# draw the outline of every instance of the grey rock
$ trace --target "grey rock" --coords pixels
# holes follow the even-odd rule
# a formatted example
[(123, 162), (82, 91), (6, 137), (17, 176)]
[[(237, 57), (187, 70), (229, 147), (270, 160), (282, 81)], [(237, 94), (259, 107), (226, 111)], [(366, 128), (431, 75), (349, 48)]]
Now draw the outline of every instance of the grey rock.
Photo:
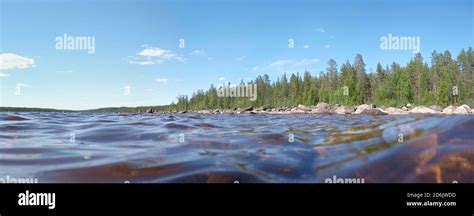
[(370, 105), (366, 104), (361, 104), (363, 105), (359, 105), (355, 111), (354, 114), (362, 114), (363, 111), (367, 109), (368, 111), (368, 109), (372, 109), (376, 108), (371, 104)]
[(444, 109), (443, 108), (437, 105), (433, 105), (428, 108), (430, 108), (436, 111), (440, 112)]
[(416, 107), (409, 111), (410, 114), (438, 114), (439, 112), (437, 111), (424, 106), (420, 106)]
[(379, 108), (367, 108), (369, 109), (365, 109), (359, 114), (366, 115), (387, 115), (388, 113)]
[(470, 114), (471, 110), (469, 106), (465, 104), (463, 105), (462, 105), (456, 108), (453, 112), (453, 114)]
[(406, 110), (399, 109), (399, 108), (390, 107), (386, 109), (386, 111), (388, 114), (399, 115), (403, 114), (407, 114), (410, 113)]
[(354, 112), (354, 107), (347, 106), (349, 107), (343, 106), (339, 106), (333, 110), (333, 113), (338, 114), (350, 114)]
[(442, 112), (444, 114), (453, 114), (453, 113), (456, 108), (457, 107), (451, 106), (447, 106), (449, 107), (444, 108)]
[(313, 113), (330, 113), (331, 111), (331, 106), (329, 104), (322, 102), (321, 102), (317, 104), (315, 108), (310, 111)]
[(212, 113), (208, 110), (200, 110), (196, 112), (199, 114), (208, 114)]
[(305, 106), (301, 104), (300, 103), (297, 107), (298, 109), (304, 111), (308, 111), (308, 112), (312, 110), (312, 109)]

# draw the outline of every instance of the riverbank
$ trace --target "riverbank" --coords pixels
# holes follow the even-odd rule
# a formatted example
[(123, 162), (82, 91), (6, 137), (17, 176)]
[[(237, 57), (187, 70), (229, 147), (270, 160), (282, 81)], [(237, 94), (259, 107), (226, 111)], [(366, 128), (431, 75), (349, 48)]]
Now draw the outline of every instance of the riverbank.
[[(258, 108), (251, 107), (245, 108), (224, 109), (204, 110), (195, 110), (176, 112), (172, 113), (186, 113), (209, 114), (340, 114), (385, 115), (395, 115), (418, 114), (445, 114), (449, 115), (453, 114), (468, 115), (474, 114), (474, 109), (471, 109), (468, 105), (454, 106), (450, 106), (443, 108), (439, 106), (413, 106), (410, 104), (400, 107), (377, 107), (371, 104), (364, 104), (357, 106), (332, 105), (325, 103), (319, 103), (315, 106), (311, 106), (299, 105), (295, 107), (267, 108), (262, 107)], [(153, 109), (148, 109), (145, 113), (154, 113)]]

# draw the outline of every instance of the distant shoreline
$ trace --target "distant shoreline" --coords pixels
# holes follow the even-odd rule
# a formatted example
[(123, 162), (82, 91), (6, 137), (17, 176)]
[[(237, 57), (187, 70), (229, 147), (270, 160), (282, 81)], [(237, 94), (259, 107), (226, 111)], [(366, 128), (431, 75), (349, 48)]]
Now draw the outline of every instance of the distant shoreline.
[(474, 109), (472, 109), (467, 105), (442, 107), (435, 105), (429, 107), (423, 106), (413, 106), (410, 104), (400, 107), (384, 107), (386, 106), (377, 107), (371, 104), (364, 104), (357, 106), (331, 105), (327, 103), (319, 103), (314, 106), (308, 106), (302, 105), (286, 107), (272, 108), (266, 108), (262, 107), (256, 108), (252, 107), (227, 109), (212, 109), (190, 110), (183, 111), (169, 110), (169, 107), (165, 106), (139, 107), (123, 107), (103, 108), (87, 110), (65, 110), (46, 108), (5, 107), (0, 107), (0, 112), (85, 112), (108, 113), (126, 113), (145, 114), (162, 113), (183, 114), (187, 113), (202, 114), (346, 114), (379, 115), (396, 115), (419, 114), (451, 114), (474, 115)]

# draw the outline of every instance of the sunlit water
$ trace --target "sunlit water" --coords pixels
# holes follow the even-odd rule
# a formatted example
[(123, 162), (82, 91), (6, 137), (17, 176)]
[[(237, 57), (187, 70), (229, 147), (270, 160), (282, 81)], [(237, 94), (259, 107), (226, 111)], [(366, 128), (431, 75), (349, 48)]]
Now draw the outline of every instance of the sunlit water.
[(35, 178), (40, 182), (115, 182), (119, 183), (170, 182), (324, 182), (328, 179), (357, 179), (366, 182), (474, 182), (474, 116), (410, 115), (392, 116), (336, 115), (215, 115), (177, 114), (147, 115), (103, 113), (0, 113), (0, 178)]

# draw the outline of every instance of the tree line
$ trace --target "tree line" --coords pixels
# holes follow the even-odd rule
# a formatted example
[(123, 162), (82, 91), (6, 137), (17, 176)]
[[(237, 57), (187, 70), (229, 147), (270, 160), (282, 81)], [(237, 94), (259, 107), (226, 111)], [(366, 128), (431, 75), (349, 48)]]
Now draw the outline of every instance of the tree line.
[(348, 60), (339, 67), (335, 60), (329, 59), (326, 70), (313, 75), (307, 70), (303, 74), (293, 73), (287, 77), (286, 73), (272, 82), (267, 74), (262, 75), (251, 81), (245, 83), (241, 80), (240, 84), (257, 84), (257, 99), (252, 102), (249, 98), (225, 97), (218, 97), (218, 87), (211, 85), (207, 91), (199, 90), (190, 97), (186, 95), (178, 96), (177, 103), (172, 103), (167, 109), (174, 110), (227, 109), (249, 107), (282, 107), (295, 106), (299, 104), (314, 105), (320, 102), (325, 102), (330, 104), (355, 105), (370, 103), (379, 106), (402, 106), (410, 103), (416, 105), (437, 105), (442, 106), (466, 104), (472, 107), (474, 103), (474, 52), (470, 46), (467, 50), (462, 49), (455, 59), (448, 50), (443, 52), (432, 51), (430, 64), (424, 61), (419, 52), (404, 66), (394, 62), (384, 67), (378, 62), (375, 71), (367, 72), (362, 55), (357, 54), (352, 63)]

